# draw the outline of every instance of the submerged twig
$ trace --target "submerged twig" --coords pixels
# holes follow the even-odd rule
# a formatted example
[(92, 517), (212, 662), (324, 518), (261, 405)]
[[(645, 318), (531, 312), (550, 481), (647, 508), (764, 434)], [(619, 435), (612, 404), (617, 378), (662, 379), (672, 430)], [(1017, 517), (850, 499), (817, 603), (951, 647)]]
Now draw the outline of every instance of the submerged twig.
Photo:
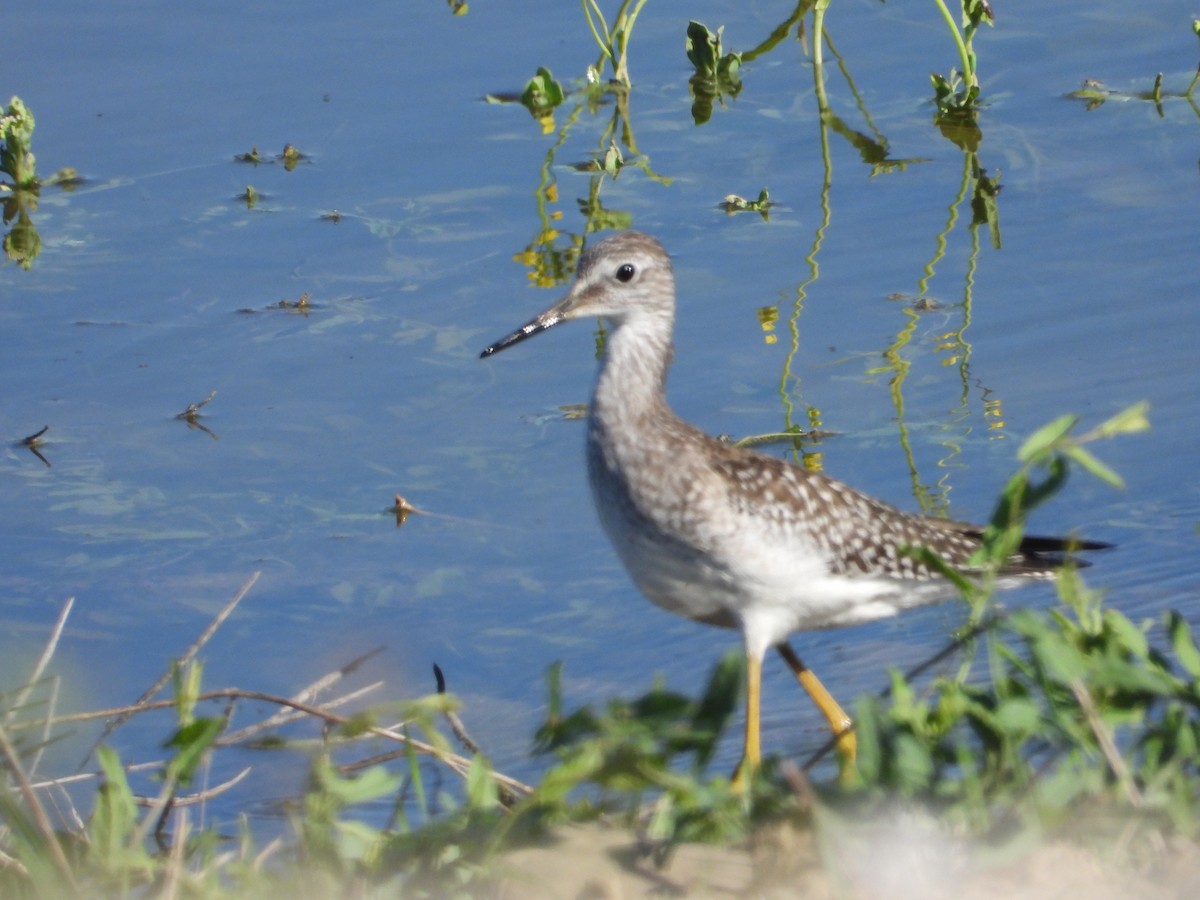
[(47, 458), (38, 450), (43, 443), (43, 436), (48, 432), (49, 426), (47, 425), (37, 432), (24, 438), (20, 443), (28, 449), (44, 463), (48, 467), (52, 467)]
[(183, 412), (177, 414), (175, 418), (186, 422), (190, 428), (201, 430), (216, 440), (218, 436), (205, 426), (199, 422), (200, 414), (200, 410), (215, 398), (217, 391), (213, 390), (205, 399), (197, 403), (193, 403), (188, 405)]
[[(454, 735), (469, 753), (477, 755), (483, 755), (481, 748), (468, 733), (462, 720), (453, 709), (445, 709), (444, 715)], [(516, 793), (508, 786), (501, 782), (497, 781), (499, 803), (506, 808), (510, 809), (516, 805), (518, 798)], [(434, 662), (433, 667), (438, 694), (444, 694), (446, 690), (446, 679), (440, 667)]]
[[(457, 713), (451, 709), (446, 709), (444, 715), (454, 735), (469, 753), (477, 754), (481, 752), (479, 745), (471, 738)], [(446, 693), (446, 683), (444, 675), (438, 664), (434, 663), (433, 668), (436, 684), (437, 692), (440, 696)]]
[(217, 391), (214, 389), (205, 399), (197, 403), (189, 404), (184, 411), (176, 415), (176, 418), (190, 421), (194, 421), (199, 415), (200, 410), (215, 398)]

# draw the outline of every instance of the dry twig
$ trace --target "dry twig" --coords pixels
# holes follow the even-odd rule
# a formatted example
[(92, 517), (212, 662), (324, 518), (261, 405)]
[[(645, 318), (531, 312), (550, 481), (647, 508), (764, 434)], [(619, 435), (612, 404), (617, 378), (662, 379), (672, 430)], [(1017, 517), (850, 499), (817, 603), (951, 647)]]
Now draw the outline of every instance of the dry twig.
[(176, 668), (182, 668), (191, 662), (220, 626), (228, 617), (257, 581), (262, 572), (256, 572), (251, 575), (234, 596), (217, 614), (180, 658), (146, 691), (129, 707), (123, 707), (120, 716), (107, 724), (101, 735), (89, 750), (80, 765), (81, 770), (95, 751), (108, 737), (114, 730), (126, 721), (164, 687), (169, 683)]
[(35, 826), (50, 855), (56, 870), (73, 894), (78, 892), (74, 876), (56, 832), (36, 794), (27, 778), (16, 750), (11, 743), (4, 729), (0, 728), (0, 751), (24, 801)]
[[(243, 699), (270, 703), (297, 710), (335, 726), (341, 726), (351, 722), (350, 718), (330, 712), (326, 709), (295, 701), (289, 698), (260, 691), (231, 688), (202, 692), (194, 698), (197, 703), (218, 699)], [(463, 756), (439, 749), (433, 745), (390, 728), (369, 725), (362, 732), (410, 746), (417, 752), (433, 757), (464, 777), (470, 769), (471, 761)], [(56, 725), (122, 716), (126, 718), (142, 712), (171, 708), (176, 704), (173, 698), (114, 708), (63, 715), (51, 720)], [(524, 794), (530, 794), (534, 791), (529, 785), (494, 771), (491, 776), (497, 783)]]

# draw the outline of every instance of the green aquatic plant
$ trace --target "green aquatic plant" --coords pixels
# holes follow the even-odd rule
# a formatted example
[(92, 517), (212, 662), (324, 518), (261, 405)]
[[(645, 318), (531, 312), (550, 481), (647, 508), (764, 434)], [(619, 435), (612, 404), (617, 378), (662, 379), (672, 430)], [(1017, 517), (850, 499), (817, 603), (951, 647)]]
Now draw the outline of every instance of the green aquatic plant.
[(32, 114), (19, 97), (14, 96), (0, 118), (0, 173), (9, 177), (11, 182), (0, 182), (0, 196), (4, 196), (3, 211), (3, 224), (12, 226), (4, 236), (3, 243), (6, 256), (26, 270), (30, 269), (41, 249), (41, 238), (32, 220), (32, 214), (37, 208), (40, 186), (36, 173), (35, 157), (31, 150), (32, 138), (35, 122)]
[(700, 22), (690, 21), (687, 27), (685, 47), (687, 57), (696, 70), (689, 80), (689, 89), (693, 97), (692, 114), (695, 124), (702, 125), (711, 118), (714, 102), (723, 103), (725, 96), (736, 97), (742, 89), (740, 74), (742, 54), (733, 52), (725, 53), (722, 44), (723, 26), (713, 32)]
[[(540, 181), (534, 192), (539, 224), (535, 237), (512, 258), (527, 268), (531, 283), (548, 287), (563, 283), (571, 277), (586, 234), (604, 230), (630, 227), (633, 216), (627, 211), (606, 208), (601, 197), (605, 183), (628, 169), (635, 169), (664, 185), (671, 180), (656, 174), (638, 147), (630, 114), (631, 87), (628, 72), (628, 38), (646, 0), (624, 0), (610, 26), (594, 0), (582, 0), (590, 31), (603, 52), (597, 63), (589, 67), (580, 87), (570, 91), (542, 66), (520, 95), (497, 93), (485, 95), (489, 103), (521, 102), (540, 123), (544, 134), (556, 133), (555, 141), (547, 150), (540, 172)], [(555, 170), (559, 152), (588, 116), (596, 116), (612, 110), (600, 131), (589, 160), (569, 164), (572, 169), (589, 175), (586, 195), (576, 199), (576, 204), (585, 221), (579, 232), (563, 227), (564, 212), (556, 207), (562, 200)], [(613, 67), (612, 78), (604, 79), (601, 74), (610, 62)], [(560, 126), (555, 121), (554, 114), (565, 110)]]
[(769, 218), (769, 208), (775, 204), (769, 199), (768, 189), (763, 188), (756, 199), (750, 200), (735, 194), (728, 194), (718, 206), (729, 215), (741, 212), (758, 212), (766, 222)]
[(534, 77), (527, 82), (520, 96), (520, 102), (543, 127), (543, 133), (551, 133), (554, 128), (553, 111), (563, 103), (565, 93), (561, 85), (547, 68), (539, 67)]
[(30, 190), (38, 187), (35, 160), (31, 147), (35, 121), (31, 112), (19, 98), (14, 95), (0, 117), (0, 171), (11, 179), (10, 190)]
[(602, 54), (592, 69), (592, 79), (598, 82), (607, 62), (612, 68), (612, 80), (627, 89), (631, 86), (628, 63), (628, 46), (632, 30), (641, 11), (647, 0), (623, 0), (613, 20), (613, 24), (610, 29), (597, 0), (581, 0), (589, 29)]
[(32, 111), (15, 95), (0, 115), (0, 175), (7, 176), (11, 181), (0, 180), (0, 195), (3, 199), (3, 223), (12, 226), (2, 239), (6, 256), (28, 271), (41, 251), (41, 239), (31, 215), (37, 210), (41, 188), (55, 185), (69, 192), (82, 181), (76, 171), (68, 167), (60, 169), (48, 178), (39, 179), (36, 172), (36, 163), (32, 148), (32, 139), (35, 123)]
[[(1088, 78), (1081, 88), (1066, 95), (1070, 99), (1084, 100), (1088, 111), (1098, 108), (1108, 101), (1124, 101), (1139, 100), (1153, 102), (1161, 119), (1165, 114), (1163, 100), (1184, 99), (1200, 117), (1200, 108), (1197, 104), (1194, 96), (1197, 86), (1200, 86), (1200, 65), (1186, 89), (1179, 91), (1163, 90), (1164, 76), (1162, 72), (1157, 72), (1151, 90), (1133, 91), (1123, 91), (1106, 88), (1102, 82)], [(1200, 19), (1192, 19), (1191, 26), (1193, 33), (1200, 39)]]
[(995, 18), (988, 0), (961, 0), (961, 18), (956, 22), (944, 0), (934, 0), (953, 38), (959, 57), (959, 66), (952, 69), (947, 77), (934, 72), (930, 75), (935, 94), (934, 100), (941, 114), (970, 112), (978, 105), (980, 88), (977, 70), (977, 60), (973, 44), (974, 38), (981, 24), (991, 25)]

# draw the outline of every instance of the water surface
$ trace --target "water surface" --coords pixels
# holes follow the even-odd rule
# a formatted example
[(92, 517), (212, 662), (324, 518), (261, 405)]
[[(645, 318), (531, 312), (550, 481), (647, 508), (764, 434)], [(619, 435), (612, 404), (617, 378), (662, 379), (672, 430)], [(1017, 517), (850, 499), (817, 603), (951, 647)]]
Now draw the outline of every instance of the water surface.
[[(466, 719), (502, 769), (532, 779), (542, 764), (525, 756), (549, 663), (565, 662), (570, 703), (642, 691), (659, 672), (670, 686), (693, 691), (736, 637), (668, 617), (637, 597), (596, 525), (582, 470), (582, 424), (559, 409), (588, 399), (596, 334), (580, 322), (482, 363), (478, 351), (553, 301), (563, 286), (536, 287), (522, 254), (549, 227), (580, 236), (592, 178), (571, 168), (605, 147), (616, 107), (567, 101), (549, 134), (521, 106), (484, 103), (485, 94), (518, 91), (540, 65), (575, 87), (598, 53), (574, 4), (474, 4), (464, 18), (437, 2), (360, 4), (352, 14), (308, 2), (268, 11), (225, 2), (176, 11), (134, 2), (106, 8), (70, 2), (22, 11), (21, 40), (6, 49), (0, 84), (34, 110), (39, 171), (74, 165), (87, 181), (72, 193), (48, 188), (34, 217), (44, 248), (29, 270), (0, 268), (0, 477), (8, 511), (0, 538), (0, 674), (11, 685), (40, 646), (66, 597), (77, 602), (57, 657), (71, 709), (133, 700), (255, 570), (263, 577), (207, 650), (206, 683), (285, 692), (379, 644), (363, 679), (386, 678), (389, 697), (429, 692), (436, 660), (466, 704)], [(669, 397), (680, 414), (712, 432), (741, 436), (815, 424), (834, 434), (816, 448), (825, 470), (904, 507), (981, 519), (1012, 470), (1020, 438), (1066, 411), (1093, 424), (1142, 398), (1152, 402), (1153, 432), (1096, 448), (1129, 482), (1122, 493), (1080, 476), (1032, 523), (1040, 531), (1076, 530), (1119, 544), (1087, 576), (1135, 620), (1175, 607), (1200, 623), (1194, 556), (1200, 503), (1196, 422), (1197, 107), (1115, 98), (1094, 109), (1063, 96), (1089, 77), (1121, 91), (1187, 87), (1198, 57), (1186, 9), (1158, 0), (1138, 6), (1074, 2), (1007, 9), (976, 41), (987, 103), (974, 159), (934, 128), (927, 73), (956, 63), (943, 23), (920, 4), (838, 3), (830, 13), (827, 88), (837, 127), (820, 124), (807, 45), (789, 38), (743, 67), (743, 90), (698, 127), (692, 120), (682, 13), (650, 2), (633, 33), (628, 126), (653, 175), (631, 166), (599, 188), (603, 206), (660, 238), (675, 257), (681, 310)], [(843, 699), (881, 688), (887, 666), (916, 663), (941, 645), (963, 614), (953, 603), (866, 627), (799, 637), (799, 651)], [(823, 740), (823, 724), (784, 672), (770, 666), (764, 739), (770, 750), (799, 757)], [(773, 4), (701, 3), (687, 13), (724, 32), (727, 50), (757, 47), (789, 13)], [(972, 164), (999, 183), (999, 247), (987, 227), (969, 228)], [(727, 193), (753, 197), (765, 186), (776, 203), (768, 219), (716, 208)], [(129, 756), (155, 752), (163, 725), (126, 728), (115, 740)], [(307, 156), (295, 169), (233, 160), (256, 145), (270, 161), (290, 142)], [(426, 511), (398, 527), (386, 510), (398, 493)], [(864, 140), (887, 141), (890, 172), (863, 161)], [(46, 465), (15, 442), (46, 425)], [(194, 429), (174, 416), (217, 391)], [(1011, 594), (1009, 603), (1052, 603), (1048, 586)], [(308, 312), (270, 307), (309, 294)], [(254, 209), (236, 198), (250, 184), (262, 195)]]

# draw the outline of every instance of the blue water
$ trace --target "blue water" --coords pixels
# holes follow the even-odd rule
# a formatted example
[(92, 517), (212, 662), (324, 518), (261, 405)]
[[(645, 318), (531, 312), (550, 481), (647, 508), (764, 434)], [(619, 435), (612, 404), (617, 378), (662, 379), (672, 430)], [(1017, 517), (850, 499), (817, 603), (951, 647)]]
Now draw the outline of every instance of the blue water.
[[(312, 2), (256, 10), (228, 2), (168, 11), (150, 2), (26, 8), (0, 62), (0, 88), (34, 110), (39, 173), (74, 165), (87, 181), (72, 193), (47, 188), (34, 215), (44, 248), (30, 269), (0, 267), (0, 481), (9, 513), (0, 525), (0, 677), (17, 684), (68, 596), (77, 602), (55, 659), (71, 710), (115, 705), (137, 697), (255, 570), (263, 577), (206, 650), (206, 683), (287, 693), (379, 644), (386, 648), (356, 679), (387, 681), (379, 699), (432, 691), (431, 662), (443, 666), (469, 725), (502, 770), (533, 779), (542, 763), (526, 757), (548, 664), (564, 660), (569, 703), (641, 692), (659, 672), (671, 687), (694, 691), (734, 637), (666, 616), (635, 594), (597, 527), (582, 472), (582, 423), (562, 418), (558, 407), (586, 401), (595, 365), (592, 329), (577, 323), (483, 363), (478, 351), (550, 303), (563, 288), (532, 288), (518, 256), (546, 224), (579, 235), (589, 177), (568, 167), (594, 155), (615, 108), (560, 110), (550, 136), (521, 107), (485, 104), (484, 95), (518, 90), (540, 65), (573, 84), (598, 54), (575, 4), (474, 4), (465, 18), (431, 2), (358, 4), (351, 14)], [(1000, 250), (983, 227), (974, 251), (962, 153), (933, 127), (928, 74), (957, 62), (941, 20), (920, 4), (835, 3), (826, 23), (859, 97), (828, 57), (829, 102), (850, 131), (887, 137), (891, 159), (920, 160), (875, 176), (843, 133), (827, 132), (829, 192), (809, 56), (791, 39), (743, 67), (743, 91), (698, 128), (691, 120), (683, 13), (649, 2), (631, 41), (633, 137), (661, 182), (632, 167), (602, 186), (602, 203), (659, 236), (675, 257), (681, 306), (670, 398), (682, 415), (713, 433), (758, 434), (819, 418), (825, 470), (902, 506), (985, 518), (1025, 434), (1068, 411), (1092, 425), (1139, 399), (1150, 400), (1154, 431), (1095, 448), (1128, 482), (1120, 493), (1081, 475), (1032, 523), (1038, 531), (1077, 530), (1121, 545), (1087, 573), (1113, 604), (1140, 620), (1173, 606), (1200, 623), (1195, 555), (1200, 508), (1195, 412), (1197, 149), (1200, 115), (1188, 101), (1111, 101), (1094, 110), (1063, 96), (1089, 77), (1120, 91), (1187, 87), (1199, 55), (1186, 9), (1164, 0), (1138, 6), (1073, 2), (1006, 9), (977, 42), (986, 106), (978, 161), (999, 183)], [(799, 637), (798, 650), (844, 700), (884, 686), (886, 666), (913, 664), (940, 647), (963, 613), (949, 604), (864, 628)], [(799, 757), (823, 740), (823, 725), (786, 674), (771, 667), (765, 728), (767, 749)], [(768, 4), (702, 3), (686, 13), (724, 31), (727, 50), (757, 46), (788, 13)], [(166, 723), (128, 725), (113, 739), (128, 757), (152, 757)], [(716, 209), (727, 193), (753, 197), (765, 186), (776, 203), (768, 219)], [(255, 146), (271, 160), (289, 142), (308, 156), (293, 170), (233, 161)], [(539, 220), (536, 194), (549, 153), (561, 218)], [(398, 528), (387, 510), (397, 492), (425, 511)], [(46, 425), (45, 465), (16, 441)], [(301, 765), (277, 785), (248, 789), (230, 804), (299, 784)], [(174, 417), (215, 390), (196, 430)], [(1051, 588), (1013, 593), (1009, 603), (1052, 603)], [(307, 293), (309, 313), (269, 308)], [(776, 307), (777, 329), (764, 333), (756, 311)], [(924, 283), (936, 309), (910, 312)], [(236, 198), (250, 184), (263, 196), (252, 210)], [(897, 385), (887, 350), (907, 368)]]

